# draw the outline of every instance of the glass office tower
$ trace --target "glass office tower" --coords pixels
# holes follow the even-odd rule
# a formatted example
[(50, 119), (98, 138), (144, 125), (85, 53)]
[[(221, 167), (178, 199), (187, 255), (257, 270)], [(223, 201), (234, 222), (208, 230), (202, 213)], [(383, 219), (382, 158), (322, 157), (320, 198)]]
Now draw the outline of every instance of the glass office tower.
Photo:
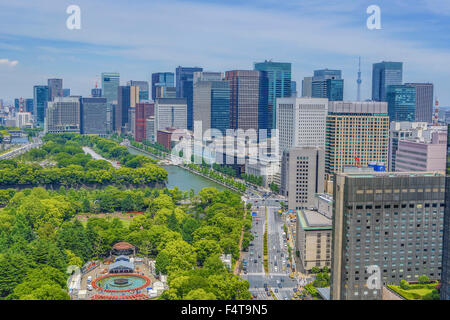
[(157, 73), (153, 73), (152, 76), (152, 98), (154, 101), (158, 98), (162, 98), (161, 97), (157, 95), (157, 88), (162, 87), (166, 87), (164, 88), (171, 87), (169, 88), (175, 87), (174, 80), (174, 73), (170, 72), (159, 72)]
[(317, 98), (326, 98), (330, 101), (343, 101), (344, 80), (342, 78), (342, 74), (341, 70), (322, 69), (322, 70), (314, 70), (314, 76), (312, 77), (311, 92), (312, 97)]
[(261, 119), (260, 128), (263, 129), (274, 129), (276, 126), (276, 99), (279, 98), (291, 97), (292, 88), (291, 87), (291, 63), (274, 62), (265, 60), (267, 61), (254, 64), (254, 70), (263, 71), (267, 72), (268, 84), (268, 96), (267, 119)]
[(403, 62), (387, 62), (383, 61), (383, 62), (373, 64), (372, 79), (372, 101), (387, 101), (387, 87), (390, 85), (402, 85), (402, 76)]
[(391, 121), (415, 121), (416, 115), (416, 88), (411, 86), (403, 85), (391, 85), (387, 87), (387, 92), (386, 97), (388, 104), (388, 113)]
[(33, 87), (33, 99), (34, 103), (33, 110), (34, 119), (37, 126), (43, 128), (44, 124), (45, 114), (45, 109), (47, 108), (48, 96), (48, 86), (44, 85), (38, 85)]
[(107, 103), (117, 103), (118, 97), (118, 88), (120, 84), (120, 75), (119, 73), (109, 72), (105, 72), (101, 74), (102, 84), (102, 91), (103, 97), (107, 98)]
[(180, 66), (176, 68), (176, 98), (186, 98), (187, 106), (187, 129), (193, 130), (193, 76), (194, 72), (202, 72), (204, 68), (198, 67), (182, 67)]

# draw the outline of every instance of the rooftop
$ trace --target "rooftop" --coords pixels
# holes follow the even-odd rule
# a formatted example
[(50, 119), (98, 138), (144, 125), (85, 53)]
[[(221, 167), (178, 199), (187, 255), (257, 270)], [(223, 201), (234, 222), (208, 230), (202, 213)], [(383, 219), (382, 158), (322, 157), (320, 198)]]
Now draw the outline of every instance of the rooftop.
[(317, 211), (313, 210), (297, 210), (297, 217), (299, 222), (304, 230), (326, 230), (331, 229), (332, 225), (332, 220)]

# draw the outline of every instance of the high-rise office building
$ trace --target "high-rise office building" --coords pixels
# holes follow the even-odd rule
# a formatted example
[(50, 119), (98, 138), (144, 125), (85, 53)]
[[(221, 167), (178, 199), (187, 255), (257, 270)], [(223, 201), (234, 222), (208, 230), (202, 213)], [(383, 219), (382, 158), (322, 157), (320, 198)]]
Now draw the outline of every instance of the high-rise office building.
[(401, 280), (418, 281), (419, 276), (426, 275), (433, 281), (439, 280), (441, 275), (442, 253), (442, 239), (445, 191), (445, 177), (443, 172), (373, 173), (352, 173), (337, 173), (334, 188), (333, 233), (331, 279), (331, 300), (371, 300), (382, 299), (382, 287), (388, 284), (399, 285)]
[(53, 101), (49, 101), (45, 119), (45, 133), (65, 133), (69, 132), (74, 133), (80, 133), (80, 97), (54, 97)]
[[(194, 121), (201, 121), (203, 134), (207, 129), (216, 129), (220, 131), (222, 135), (225, 135), (226, 131), (229, 127), (230, 119), (230, 89), (228, 81), (224, 80), (222, 73), (218, 72), (194, 72), (193, 107), (193, 115)], [(214, 131), (210, 133), (214, 136)]]
[(102, 97), (102, 89), (100, 88), (94, 88), (92, 89), (91, 90), (91, 96), (94, 98)]
[(387, 101), (387, 87), (390, 85), (402, 85), (403, 63), (401, 62), (387, 62), (383, 61), (383, 62), (373, 64), (372, 77), (372, 101)]
[(127, 86), (131, 86), (138, 87), (139, 89), (139, 100), (141, 101), (145, 100), (149, 100), (149, 85), (147, 81), (137, 81), (131, 80), (127, 82)]
[(416, 87), (412, 86), (402, 85), (388, 85), (387, 90), (386, 99), (388, 103), (388, 110), (390, 121), (415, 121), (416, 117)]
[(291, 97), (296, 97), (298, 96), (297, 87), (297, 83), (296, 81), (292, 81), (291, 79)]
[(196, 67), (182, 67), (180, 66), (176, 68), (176, 98), (185, 98), (187, 103), (187, 129), (193, 130), (193, 76), (194, 72), (202, 72), (204, 68)]
[[(267, 118), (263, 123), (264, 129), (275, 129), (276, 123), (276, 101), (278, 98), (291, 97), (291, 63), (274, 62), (265, 60), (267, 61), (254, 64), (254, 70), (263, 71), (267, 72), (268, 84)], [(264, 122), (266, 123), (264, 127)]]
[(177, 98), (171, 99), (165, 98), (161, 98), (156, 100), (155, 105), (155, 131), (164, 130), (168, 128), (173, 129), (187, 129), (187, 103), (185, 98)]
[(70, 88), (63, 88), (62, 91), (62, 96), (65, 97), (69, 97), (71, 94)]
[(176, 98), (176, 89), (175, 87), (157, 86), (156, 89), (156, 99), (163, 98)]
[(312, 97), (312, 81), (313, 77), (304, 77), (304, 79), (302, 81), (302, 97)]
[(441, 280), (441, 287), (440, 291), (441, 295), (441, 300), (450, 300), (450, 125), (448, 125), (447, 148), (447, 157), (446, 180), (446, 193), (445, 200), (446, 198), (444, 220), (443, 243), (442, 269)]
[(235, 129), (241, 129), (245, 130), (252, 129), (256, 130), (261, 129), (270, 129), (269, 121), (270, 117), (267, 106), (268, 100), (268, 79), (266, 71), (248, 70), (234, 70), (225, 72), (225, 79), (229, 82), (230, 90), (230, 128)]
[[(166, 88), (175, 88), (174, 76), (174, 72), (159, 72), (157, 73), (153, 73), (152, 76), (152, 98), (154, 101), (158, 98), (164, 98), (167, 96), (162, 96), (166, 90), (164, 89)], [(163, 89), (157, 89), (159, 88), (165, 88)]]
[(405, 87), (406, 86), (416, 87), (416, 101), (415, 122), (423, 122), (432, 123), (433, 115), (434, 115), (433, 98), (434, 87), (432, 83), (405, 83)]
[(47, 107), (48, 97), (48, 86), (44, 85), (38, 85), (33, 87), (33, 102), (34, 100), (33, 114), (35, 122), (36, 125), (42, 128), (44, 127), (44, 120)]
[(35, 100), (27, 98), (29, 99), (25, 99), (25, 107), (24, 111), (27, 112), (32, 113), (33, 115), (34, 105), (34, 101)]
[(324, 189), (324, 150), (316, 147), (300, 147), (283, 151), (281, 166), (281, 194), (288, 198), (288, 208), (296, 210), (310, 208), (315, 206), (316, 202), (315, 194), (323, 193)]
[(107, 99), (107, 103), (117, 103), (118, 99), (118, 88), (120, 85), (120, 75), (119, 73), (109, 72), (105, 72), (101, 74), (102, 88), (102, 95)]
[(20, 107), (20, 100), (19, 98), (15, 98), (14, 101), (14, 107), (17, 112), (19, 111)]
[(135, 140), (141, 142), (145, 139), (146, 139), (146, 133), (147, 125), (146, 121), (150, 116), (154, 116), (154, 103), (142, 102), (136, 104), (135, 113)]
[(133, 132), (134, 123), (129, 115), (132, 114), (137, 102), (139, 104), (139, 87), (131, 86), (118, 86), (118, 97), (117, 106), (114, 113), (115, 115), (115, 130), (122, 133), (128, 132)]
[(312, 97), (319, 98), (326, 98), (330, 101), (343, 101), (344, 80), (342, 78), (342, 74), (341, 70), (335, 70), (323, 69), (321, 70), (315, 70), (314, 75), (312, 79), (311, 91)]
[(102, 136), (108, 135), (109, 131), (107, 117), (107, 102), (106, 98), (98, 97), (92, 97), (88, 98), (81, 98), (81, 113), (80, 117), (81, 123), (81, 134), (96, 134)]
[(325, 148), (325, 144), (326, 122), (328, 106), (328, 99), (316, 98), (281, 98), (277, 100), (277, 126), (279, 138), (279, 145), (280, 155), (286, 150), (296, 147), (316, 147)]
[(388, 156), (389, 130), (389, 118), (387, 114), (387, 106), (386, 102), (360, 101), (329, 101), (326, 134), (325, 163), (325, 170), (327, 174), (332, 174), (341, 172), (345, 166), (352, 166), (357, 162), (355, 158), (359, 158), (360, 166), (366, 166), (371, 162), (381, 162), (387, 166)]
[(52, 101), (54, 97), (63, 97), (63, 79), (48, 79), (48, 101)]

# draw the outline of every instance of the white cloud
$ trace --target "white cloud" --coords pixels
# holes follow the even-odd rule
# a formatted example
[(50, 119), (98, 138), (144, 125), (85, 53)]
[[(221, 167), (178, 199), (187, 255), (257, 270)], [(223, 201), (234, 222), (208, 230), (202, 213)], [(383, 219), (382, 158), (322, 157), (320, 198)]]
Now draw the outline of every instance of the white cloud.
[(16, 66), (19, 62), (20, 61), (15, 60), (11, 60), (11, 61), (8, 59), (0, 59), (0, 64), (5, 65), (12, 67)]

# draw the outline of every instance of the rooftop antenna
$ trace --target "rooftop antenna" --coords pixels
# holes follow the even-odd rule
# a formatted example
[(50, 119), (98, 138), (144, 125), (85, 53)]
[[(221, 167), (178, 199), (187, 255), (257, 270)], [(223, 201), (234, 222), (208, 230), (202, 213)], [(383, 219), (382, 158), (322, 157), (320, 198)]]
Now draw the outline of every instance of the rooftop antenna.
[(361, 85), (362, 81), (361, 76), (361, 57), (359, 57), (358, 77), (357, 82), (357, 101), (361, 101)]

